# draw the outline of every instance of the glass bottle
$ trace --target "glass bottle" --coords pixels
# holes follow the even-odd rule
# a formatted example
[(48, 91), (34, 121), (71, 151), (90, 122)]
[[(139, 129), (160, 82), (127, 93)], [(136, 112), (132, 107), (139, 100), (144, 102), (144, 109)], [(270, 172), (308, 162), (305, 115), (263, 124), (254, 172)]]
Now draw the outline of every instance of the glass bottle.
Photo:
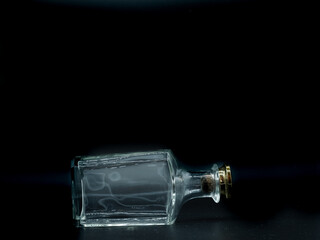
[(208, 197), (213, 199), (217, 204), (220, 199), (220, 193), (230, 198), (230, 189), (232, 185), (230, 166), (224, 166), (219, 169), (215, 163), (211, 169), (203, 171), (186, 171), (177, 167), (177, 163), (174, 156), (170, 150), (161, 150), (157, 151), (141, 152), (121, 154), (112, 154), (100, 156), (76, 157), (72, 162), (72, 191), (73, 217), (78, 226), (87, 227), (110, 226), (149, 225), (166, 225), (173, 224), (183, 203), (191, 199)]

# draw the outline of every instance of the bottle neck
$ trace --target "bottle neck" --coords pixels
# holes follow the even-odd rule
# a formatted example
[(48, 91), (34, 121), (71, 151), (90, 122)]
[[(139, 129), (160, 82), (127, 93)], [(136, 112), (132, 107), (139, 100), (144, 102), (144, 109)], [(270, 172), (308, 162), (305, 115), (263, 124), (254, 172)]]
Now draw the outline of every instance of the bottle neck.
[(184, 184), (184, 196), (183, 201), (185, 202), (192, 199), (197, 198), (205, 198), (212, 197), (215, 202), (219, 202), (220, 198), (220, 189), (219, 180), (218, 169), (211, 169), (207, 171), (183, 171), (182, 175)]

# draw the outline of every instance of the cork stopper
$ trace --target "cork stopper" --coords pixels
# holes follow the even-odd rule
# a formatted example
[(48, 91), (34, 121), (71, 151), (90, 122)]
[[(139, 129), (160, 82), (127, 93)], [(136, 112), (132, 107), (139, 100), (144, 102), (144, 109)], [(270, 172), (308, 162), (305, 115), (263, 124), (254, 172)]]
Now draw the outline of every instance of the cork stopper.
[(204, 175), (206, 176), (202, 177), (201, 182), (201, 188), (204, 193), (209, 193), (213, 192), (215, 184), (214, 180), (212, 176), (213, 175)]

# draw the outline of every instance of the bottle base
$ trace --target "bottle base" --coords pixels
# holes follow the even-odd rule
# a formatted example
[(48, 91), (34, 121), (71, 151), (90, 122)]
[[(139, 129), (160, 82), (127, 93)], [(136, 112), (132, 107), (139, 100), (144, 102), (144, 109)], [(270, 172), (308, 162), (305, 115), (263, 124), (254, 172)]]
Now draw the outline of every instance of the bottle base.
[(151, 217), (145, 217), (141, 218), (128, 218), (108, 219), (96, 219), (80, 220), (76, 221), (75, 226), (80, 227), (100, 227), (119, 226), (137, 226), (158, 225), (170, 225), (174, 223), (174, 221), (168, 221), (168, 217), (157, 217), (159, 218)]

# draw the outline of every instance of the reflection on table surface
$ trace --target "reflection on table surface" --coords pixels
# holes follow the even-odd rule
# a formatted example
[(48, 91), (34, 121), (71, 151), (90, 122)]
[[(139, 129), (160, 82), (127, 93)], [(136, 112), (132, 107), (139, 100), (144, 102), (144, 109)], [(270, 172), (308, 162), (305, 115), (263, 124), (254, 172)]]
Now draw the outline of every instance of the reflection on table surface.
[(181, 209), (181, 213), (175, 224), (168, 226), (140, 226), (118, 227), (96, 228), (84, 228), (76, 229), (76, 238), (80, 240), (97, 239), (95, 240), (110, 239), (151, 239), (155, 240), (160, 239), (193, 239), (197, 238), (234, 239), (303, 239), (309, 237), (320, 237), (320, 231), (318, 227), (320, 223), (320, 215), (305, 212), (288, 208), (274, 214), (255, 219), (244, 218), (227, 210), (224, 204), (215, 204), (207, 199), (199, 199), (188, 203)]

